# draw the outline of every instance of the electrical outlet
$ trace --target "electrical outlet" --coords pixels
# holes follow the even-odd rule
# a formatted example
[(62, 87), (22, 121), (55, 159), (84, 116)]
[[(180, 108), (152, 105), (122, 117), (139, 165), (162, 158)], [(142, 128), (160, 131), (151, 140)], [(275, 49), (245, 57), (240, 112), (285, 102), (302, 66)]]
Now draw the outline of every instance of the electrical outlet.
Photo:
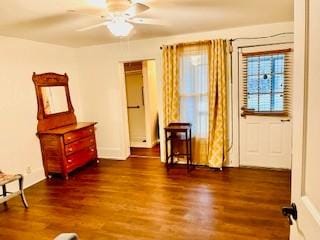
[(30, 166), (29, 165), (26, 169), (26, 173), (29, 174), (31, 174), (32, 171)]

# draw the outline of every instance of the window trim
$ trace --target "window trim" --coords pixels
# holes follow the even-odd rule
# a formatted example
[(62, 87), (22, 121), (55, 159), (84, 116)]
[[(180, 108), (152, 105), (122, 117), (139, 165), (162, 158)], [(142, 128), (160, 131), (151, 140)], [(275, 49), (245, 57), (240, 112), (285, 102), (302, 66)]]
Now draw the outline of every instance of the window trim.
[(288, 53), (292, 51), (292, 48), (288, 48), (286, 49), (272, 50), (268, 51), (264, 51), (252, 52), (242, 53), (242, 56), (247, 57), (262, 56), (267, 55), (271, 55), (284, 54)]

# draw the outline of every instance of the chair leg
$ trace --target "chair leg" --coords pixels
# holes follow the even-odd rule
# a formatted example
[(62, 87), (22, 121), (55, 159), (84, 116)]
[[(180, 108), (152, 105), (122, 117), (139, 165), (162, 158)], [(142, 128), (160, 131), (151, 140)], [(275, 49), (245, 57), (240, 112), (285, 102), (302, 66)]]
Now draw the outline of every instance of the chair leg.
[(29, 207), (24, 194), (23, 183), (23, 176), (21, 175), (20, 174), (21, 178), (19, 180), (19, 189), (21, 193), (20, 195), (25, 208), (28, 208)]
[[(7, 192), (6, 185), (3, 185), (2, 187), (3, 193), (3, 197), (6, 197), (7, 196)], [(3, 203), (6, 208), (7, 206), (7, 202), (6, 201)]]

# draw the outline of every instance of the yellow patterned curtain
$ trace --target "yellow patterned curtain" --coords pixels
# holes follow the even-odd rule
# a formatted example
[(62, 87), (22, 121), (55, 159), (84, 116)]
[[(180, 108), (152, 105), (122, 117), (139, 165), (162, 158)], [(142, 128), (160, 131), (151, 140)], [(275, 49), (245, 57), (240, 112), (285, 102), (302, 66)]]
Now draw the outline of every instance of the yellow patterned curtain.
[(221, 168), (223, 164), (227, 157), (228, 139), (227, 134), (227, 56), (228, 42), (225, 40), (213, 40), (210, 45), (209, 58), (209, 125), (208, 148), (208, 164), (210, 167)]
[(221, 168), (227, 157), (227, 144), (228, 146), (227, 131), (227, 56), (228, 42), (225, 40), (212, 40), (189, 44), (182, 44), (163, 47), (163, 81), (164, 103), (164, 114), (165, 126), (171, 122), (192, 122), (193, 140), (192, 148), (193, 154), (193, 162), (198, 164), (216, 168)]
[(167, 125), (171, 122), (177, 122), (179, 119), (179, 92), (178, 69), (177, 65), (178, 61), (178, 54), (177, 45), (171, 46), (163, 46), (162, 54), (163, 62), (163, 77), (164, 109), (164, 117), (165, 125)]

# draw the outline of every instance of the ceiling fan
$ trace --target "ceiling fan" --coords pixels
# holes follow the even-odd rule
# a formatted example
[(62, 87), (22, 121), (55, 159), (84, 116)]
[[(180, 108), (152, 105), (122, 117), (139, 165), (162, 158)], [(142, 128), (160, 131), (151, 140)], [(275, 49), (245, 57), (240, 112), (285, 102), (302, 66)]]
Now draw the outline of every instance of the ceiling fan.
[[(85, 31), (89, 30), (103, 26), (106, 26), (114, 36), (120, 37), (124, 37), (129, 35), (134, 26), (133, 24), (143, 24), (160, 25), (164, 25), (164, 23), (156, 19), (148, 18), (142, 18), (136, 17), (137, 15), (147, 11), (150, 7), (142, 3), (136, 1), (130, 0), (106, 0), (106, 8), (105, 13), (99, 16), (105, 20), (100, 23), (79, 29), (76, 31)], [(80, 12), (74, 10), (70, 10), (68, 11), (77, 14), (87, 14)]]

